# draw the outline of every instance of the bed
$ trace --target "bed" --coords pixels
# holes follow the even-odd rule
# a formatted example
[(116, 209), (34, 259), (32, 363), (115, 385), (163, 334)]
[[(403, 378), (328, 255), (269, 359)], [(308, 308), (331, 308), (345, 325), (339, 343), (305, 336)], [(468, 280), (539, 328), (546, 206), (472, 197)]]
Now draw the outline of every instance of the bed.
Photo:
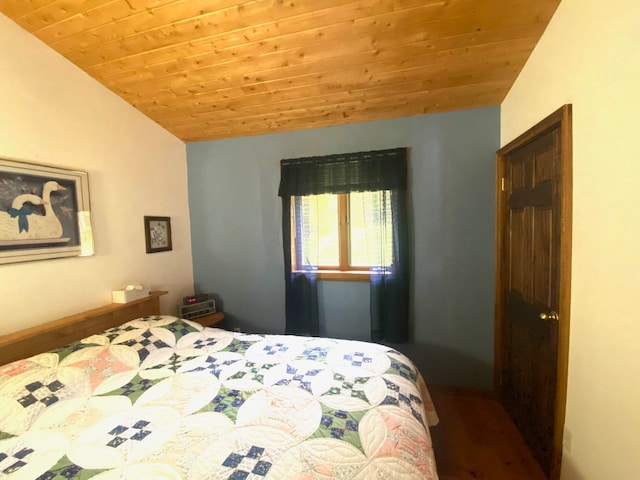
[[(438, 479), (428, 428), (438, 420), (427, 390), (415, 366), (399, 352), (378, 344), (311, 337), (245, 334), (204, 327), (195, 322), (157, 314), (157, 297), (150, 310), (137, 308), (124, 314), (120, 311), (133, 306), (112, 307), (120, 313), (94, 311), (95, 315), (78, 315), (35, 330), (0, 338), (0, 363), (13, 360), (0, 367), (0, 478), (49, 480), (68, 479), (330, 479)], [(60, 345), (25, 359), (11, 359), (16, 353), (8, 345), (44, 345)], [(76, 330), (87, 333), (87, 329), (101, 328), (78, 339)]]

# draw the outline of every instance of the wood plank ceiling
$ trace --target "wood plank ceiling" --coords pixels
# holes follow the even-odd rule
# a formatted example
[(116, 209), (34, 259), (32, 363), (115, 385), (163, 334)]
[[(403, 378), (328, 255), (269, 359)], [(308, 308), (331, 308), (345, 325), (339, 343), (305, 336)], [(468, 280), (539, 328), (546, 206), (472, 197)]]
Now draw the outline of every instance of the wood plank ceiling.
[(500, 104), (543, 32), (560, 0), (29, 0), (0, 0), (0, 11), (26, 29), (132, 105), (183, 140), (196, 141), (295, 130)]

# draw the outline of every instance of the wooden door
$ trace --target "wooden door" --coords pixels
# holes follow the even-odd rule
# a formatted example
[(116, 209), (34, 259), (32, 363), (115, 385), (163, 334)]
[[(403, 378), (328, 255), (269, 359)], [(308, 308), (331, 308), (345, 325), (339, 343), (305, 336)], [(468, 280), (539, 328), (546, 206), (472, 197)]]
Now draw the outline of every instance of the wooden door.
[(571, 169), (570, 107), (566, 106), (503, 148), (498, 153), (497, 285), (496, 292), (496, 383), (503, 404), (532, 450), (535, 457), (549, 478), (559, 478), (565, 410), (569, 328)]

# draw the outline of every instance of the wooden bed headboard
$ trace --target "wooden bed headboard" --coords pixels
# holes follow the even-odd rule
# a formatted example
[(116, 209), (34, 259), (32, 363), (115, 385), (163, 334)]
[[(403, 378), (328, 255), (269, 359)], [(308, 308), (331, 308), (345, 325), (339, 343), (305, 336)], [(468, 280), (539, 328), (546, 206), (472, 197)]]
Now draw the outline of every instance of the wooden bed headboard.
[(159, 297), (169, 292), (163, 291), (153, 291), (150, 296), (124, 304), (112, 304), (86, 311), (9, 334), (0, 337), (0, 365), (31, 356), (57, 348), (140, 317), (160, 314)]

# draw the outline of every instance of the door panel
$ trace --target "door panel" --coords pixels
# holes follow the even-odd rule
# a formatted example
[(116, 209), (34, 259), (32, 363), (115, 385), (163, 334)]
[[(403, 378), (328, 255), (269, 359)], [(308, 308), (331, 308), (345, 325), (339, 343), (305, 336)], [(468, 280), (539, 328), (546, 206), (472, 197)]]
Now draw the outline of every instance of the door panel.
[(529, 283), (530, 277), (526, 275), (527, 267), (531, 265), (532, 259), (530, 255), (531, 250), (527, 244), (531, 234), (530, 229), (531, 223), (528, 219), (527, 211), (523, 209), (511, 211), (510, 246), (510, 258), (511, 262), (510, 275), (511, 280), (510, 291), (519, 292), (522, 297), (528, 298), (531, 288)]
[(550, 261), (553, 257), (553, 210), (540, 208), (535, 210), (534, 216), (533, 251), (532, 273), (533, 279), (533, 294), (532, 299), (534, 304), (550, 306), (552, 302), (551, 268), (549, 268)]

